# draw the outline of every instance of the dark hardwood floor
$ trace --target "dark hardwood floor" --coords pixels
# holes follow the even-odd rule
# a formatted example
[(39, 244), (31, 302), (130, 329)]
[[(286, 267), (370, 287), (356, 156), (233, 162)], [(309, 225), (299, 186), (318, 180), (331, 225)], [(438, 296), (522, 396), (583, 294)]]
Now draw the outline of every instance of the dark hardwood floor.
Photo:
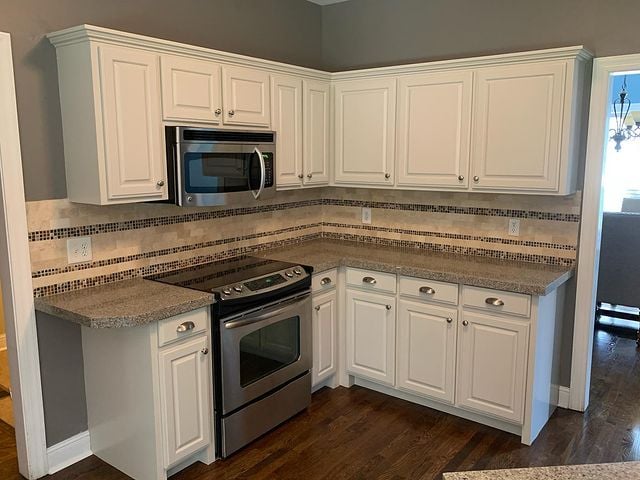
[[(640, 460), (640, 351), (636, 350), (635, 336), (624, 337), (620, 333), (597, 330), (595, 341), (591, 404), (586, 415), (558, 409), (533, 446), (522, 446), (518, 437), (359, 387), (321, 390), (314, 395), (312, 405), (308, 410), (262, 438), (228, 460), (219, 461), (210, 466), (196, 464), (171, 478), (178, 480), (198, 480), (247, 478), (256, 479), (424, 479), (439, 478), (442, 472), (449, 471)], [(129, 478), (95, 458), (91, 457), (47, 479), (80, 479), (116, 480)], [(0, 479), (18, 478), (12, 429), (2, 424), (0, 428)]]

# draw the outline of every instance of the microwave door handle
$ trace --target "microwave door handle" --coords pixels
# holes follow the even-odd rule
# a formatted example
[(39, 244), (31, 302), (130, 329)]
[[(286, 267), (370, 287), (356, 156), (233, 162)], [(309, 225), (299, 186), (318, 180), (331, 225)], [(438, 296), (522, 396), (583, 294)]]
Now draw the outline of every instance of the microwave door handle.
[(258, 199), (264, 188), (265, 182), (266, 170), (264, 158), (260, 150), (256, 146), (253, 152), (258, 155), (260, 162), (261, 178), (260, 182), (260, 186), (257, 192), (252, 191), (254, 199)]

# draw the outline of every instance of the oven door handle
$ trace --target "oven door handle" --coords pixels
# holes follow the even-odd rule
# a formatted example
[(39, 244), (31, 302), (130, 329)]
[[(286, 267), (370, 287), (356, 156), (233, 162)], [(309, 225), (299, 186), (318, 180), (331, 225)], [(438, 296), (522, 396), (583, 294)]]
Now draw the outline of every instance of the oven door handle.
[(261, 175), (260, 186), (257, 192), (256, 191), (252, 191), (254, 199), (258, 199), (264, 188), (265, 184), (266, 170), (265, 161), (263, 155), (259, 149), (256, 146), (253, 151), (258, 155), (260, 162)]
[(225, 329), (233, 329), (242, 327), (248, 325), (261, 322), (283, 313), (290, 309), (294, 305), (301, 302), (309, 297), (309, 293), (292, 299), (279, 304), (273, 308), (263, 312), (259, 315), (244, 319), (242, 318), (235, 320), (225, 322), (224, 325)]

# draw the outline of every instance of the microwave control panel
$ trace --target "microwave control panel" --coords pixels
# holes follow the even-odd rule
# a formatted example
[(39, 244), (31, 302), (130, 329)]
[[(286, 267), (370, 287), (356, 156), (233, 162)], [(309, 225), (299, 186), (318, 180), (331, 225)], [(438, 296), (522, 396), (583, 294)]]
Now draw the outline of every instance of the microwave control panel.
[(274, 153), (264, 153), (263, 156), (265, 164), (265, 188), (274, 186), (274, 167), (273, 169), (274, 161)]

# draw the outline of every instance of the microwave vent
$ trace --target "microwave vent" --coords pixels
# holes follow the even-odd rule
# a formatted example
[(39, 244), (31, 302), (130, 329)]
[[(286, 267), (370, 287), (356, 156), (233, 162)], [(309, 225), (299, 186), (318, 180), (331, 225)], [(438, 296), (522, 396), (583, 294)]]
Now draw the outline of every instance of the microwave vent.
[(274, 143), (274, 132), (258, 132), (236, 131), (213, 130), (199, 129), (186, 129), (182, 131), (184, 141), (224, 142), (259, 143)]

